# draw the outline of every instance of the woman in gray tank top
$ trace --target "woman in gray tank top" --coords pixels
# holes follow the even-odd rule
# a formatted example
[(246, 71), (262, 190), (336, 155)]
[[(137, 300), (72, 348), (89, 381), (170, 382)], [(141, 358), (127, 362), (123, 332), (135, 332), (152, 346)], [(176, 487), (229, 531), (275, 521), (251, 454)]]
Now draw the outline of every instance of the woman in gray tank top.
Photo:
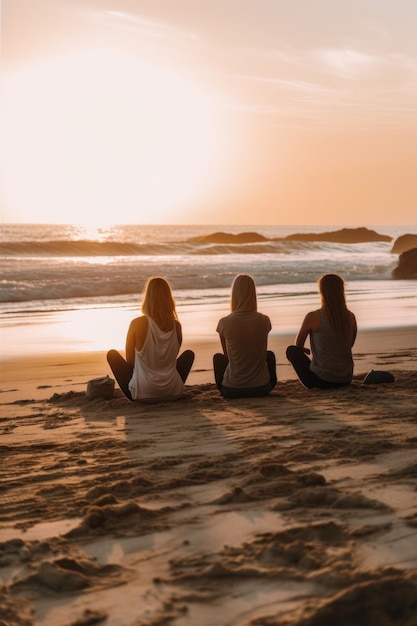
[[(316, 387), (321, 388), (336, 387), (351, 384), (353, 373), (352, 347), (355, 341), (357, 332), (356, 318), (346, 305), (343, 279), (335, 274), (325, 274), (319, 280), (319, 289), (321, 297), (321, 308), (310, 312), (306, 315), (297, 336), (295, 344), (287, 348), (286, 354), (303, 385), (308, 388)], [(312, 357), (310, 361), (310, 349), (303, 347), (308, 336), (309, 337)]]

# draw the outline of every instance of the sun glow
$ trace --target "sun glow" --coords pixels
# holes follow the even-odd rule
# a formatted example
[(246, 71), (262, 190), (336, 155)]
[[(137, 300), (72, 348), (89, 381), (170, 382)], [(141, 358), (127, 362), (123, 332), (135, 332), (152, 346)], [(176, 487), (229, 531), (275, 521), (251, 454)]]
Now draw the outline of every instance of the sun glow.
[(210, 97), (179, 75), (129, 56), (105, 50), (101, 50), (53, 60), (11, 72), (4, 78), (3, 131), (3, 153), (8, 155), (3, 166), (4, 189), (8, 203), (13, 206), (17, 221), (68, 222), (85, 224), (128, 223), (155, 223), (167, 221), (185, 204), (191, 205), (192, 199), (209, 181), (219, 143), (220, 132), (216, 126), (213, 101)]

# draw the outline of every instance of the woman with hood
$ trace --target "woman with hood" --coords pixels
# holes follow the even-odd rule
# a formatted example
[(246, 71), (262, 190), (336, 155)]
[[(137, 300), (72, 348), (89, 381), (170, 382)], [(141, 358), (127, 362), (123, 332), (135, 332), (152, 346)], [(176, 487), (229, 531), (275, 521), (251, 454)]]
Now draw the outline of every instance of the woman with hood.
[(269, 317), (257, 311), (257, 303), (256, 288), (254, 280), (250, 275), (240, 274), (233, 281), (231, 296), (231, 313), (219, 321), (217, 327), (223, 352), (215, 354), (213, 358), (213, 365), (216, 384), (222, 396), (226, 398), (255, 397), (266, 396), (273, 388), (277, 382), (275, 354), (267, 349), (268, 335), (271, 329), (271, 323)]

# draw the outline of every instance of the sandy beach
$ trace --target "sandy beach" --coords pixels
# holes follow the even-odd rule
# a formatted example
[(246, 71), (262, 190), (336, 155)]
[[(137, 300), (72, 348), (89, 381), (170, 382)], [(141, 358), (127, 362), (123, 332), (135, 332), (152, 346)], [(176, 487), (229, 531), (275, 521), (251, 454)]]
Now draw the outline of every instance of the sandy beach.
[[(294, 337), (273, 336), (269, 345), (277, 354), (279, 383), (267, 398), (225, 401), (214, 386), (210, 359), (219, 346), (210, 342), (194, 344), (196, 359), (183, 400), (153, 405), (128, 403), (116, 386), (113, 400), (88, 400), (85, 394), (88, 379), (110, 373), (103, 352), (57, 354), (3, 360), (1, 376), (1, 409), (0, 624), (11, 626), (86, 626), (92, 624), (119, 626), (325, 626), (329, 625), (416, 626), (417, 620), (417, 328), (401, 328), (360, 332), (354, 349), (355, 378), (351, 387), (335, 390), (305, 390), (285, 361), (285, 348)], [(369, 369), (385, 369), (395, 373), (396, 383), (370, 386), (361, 383)]]
[[(417, 626), (417, 79), (417, 1), (150, 0), (1, 0), (0, 287), (0, 626)], [(107, 399), (88, 395), (92, 379), (115, 378), (105, 356), (111, 349), (121, 352), (130, 361), (140, 347), (149, 363), (139, 372), (150, 381), (133, 397), (153, 395), (161, 380), (151, 372), (153, 358), (165, 366), (176, 351), (180, 322), (182, 350), (196, 354), (181, 399), (153, 403), (127, 400), (115, 380)], [(224, 383), (264, 384), (256, 347), (264, 346), (267, 331), (267, 348), (275, 353), (278, 383), (267, 397), (224, 400), (215, 383), (212, 357), (224, 347), (237, 366)], [(355, 336), (353, 381), (345, 387), (305, 389), (285, 356), (295, 342), (318, 355), (316, 373), (335, 380), (350, 380), (351, 362), (346, 340)], [(392, 373), (391, 382), (366, 385), (365, 376), (374, 369)], [(114, 354), (114, 371), (131, 374)], [(250, 353), (239, 354), (239, 341), (250, 344)], [(176, 398), (176, 378), (167, 392)]]

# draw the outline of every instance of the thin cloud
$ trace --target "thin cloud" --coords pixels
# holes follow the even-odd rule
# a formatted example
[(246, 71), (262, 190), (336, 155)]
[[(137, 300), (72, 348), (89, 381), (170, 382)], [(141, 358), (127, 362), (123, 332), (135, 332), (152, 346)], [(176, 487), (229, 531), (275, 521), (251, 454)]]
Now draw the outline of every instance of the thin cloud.
[(358, 78), (362, 77), (364, 73), (368, 73), (379, 65), (379, 58), (351, 49), (324, 49), (312, 53), (312, 58), (316, 57), (319, 63), (321, 62), (337, 75), (346, 78)]
[(294, 92), (320, 95), (327, 95), (334, 92), (334, 89), (322, 86), (315, 83), (299, 80), (291, 80), (268, 76), (237, 74), (232, 74), (231, 78), (243, 80), (261, 84), (281, 87)]
[(301, 49), (288, 44), (280, 38), (269, 47), (264, 45), (233, 46), (200, 24), (201, 31), (193, 31), (177, 27), (170, 22), (127, 11), (105, 10), (95, 12), (93, 17), (109, 29), (131, 33), (138, 43), (150, 44), (166, 64), (172, 57), (185, 70), (190, 69), (193, 74), (197, 68), (208, 77), (219, 93), (213, 108), (245, 115), (256, 115), (286, 119), (294, 116), (308, 124), (314, 119), (330, 123), (340, 114), (346, 122), (350, 120), (356, 124), (360, 121), (375, 125), (380, 123), (397, 124), (403, 116), (403, 122), (415, 126), (413, 115), (417, 108), (417, 60), (404, 54), (392, 53), (377, 54), (374, 49), (369, 52), (369, 42), (363, 45)]
[(417, 125), (417, 60), (404, 54), (371, 54), (352, 48), (327, 48), (303, 51), (284, 46), (280, 48), (243, 48), (224, 51), (232, 62), (228, 67), (239, 67), (240, 71), (230, 71), (229, 79), (240, 85), (246, 94), (236, 105), (236, 112), (243, 114), (275, 117), (290, 115), (295, 116), (308, 124), (311, 119), (334, 121), (339, 115), (347, 124), (349, 120), (356, 125), (361, 122), (367, 125), (387, 124), (394, 126), (405, 124)]
[(194, 33), (179, 29), (163, 22), (152, 20), (143, 16), (121, 11), (111, 10), (106, 10), (98, 14), (99, 17), (113, 27), (133, 31), (152, 38), (162, 39), (173, 43), (192, 42), (198, 40), (198, 36)]

